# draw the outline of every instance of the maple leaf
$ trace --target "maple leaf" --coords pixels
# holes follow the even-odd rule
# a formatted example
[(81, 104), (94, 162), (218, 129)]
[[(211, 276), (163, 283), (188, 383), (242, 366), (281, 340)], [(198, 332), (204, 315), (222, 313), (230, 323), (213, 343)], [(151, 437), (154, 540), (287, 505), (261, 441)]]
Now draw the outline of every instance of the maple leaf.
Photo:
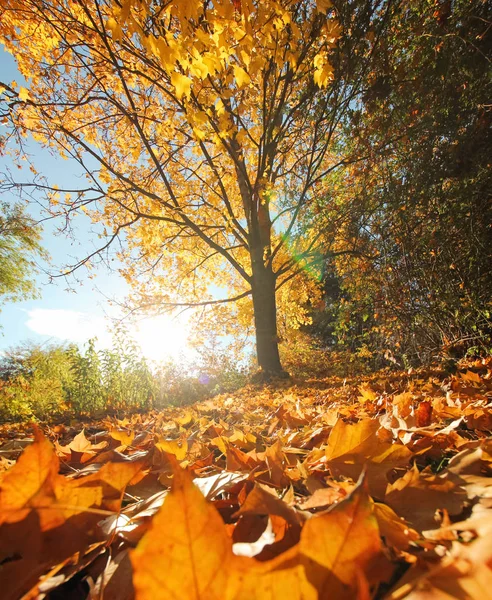
[(29, 99), (29, 90), (26, 88), (21, 86), (19, 90), (19, 98), (23, 101), (27, 101), (25, 100)]
[(419, 537), (418, 533), (412, 529), (387, 505), (380, 503), (374, 503), (374, 514), (376, 518), (381, 536), (387, 545), (402, 550), (407, 550), (411, 542), (416, 541)]
[(177, 72), (173, 72), (171, 75), (171, 82), (175, 89), (178, 100), (180, 100), (184, 97), (189, 97), (191, 93), (192, 80), (188, 77)]
[(481, 600), (488, 597), (492, 584), (492, 538), (489, 530), (489, 535), (477, 539), (469, 546), (454, 545), (450, 554), (437, 566), (428, 573), (420, 574), (399, 586), (392, 593), (387, 596), (387, 600), (425, 600), (429, 598), (433, 600)]
[(90, 460), (101, 450), (107, 447), (107, 442), (103, 441), (97, 444), (92, 444), (86, 437), (83, 429), (68, 445), (64, 446), (55, 442), (55, 447), (59, 455), (60, 455), (66, 459), (70, 457), (71, 461), (83, 463)]
[(450, 477), (437, 475), (429, 473), (420, 473), (416, 465), (403, 476), (387, 487), (385, 502), (391, 506), (398, 514), (406, 519), (420, 531), (434, 529), (438, 526), (434, 516), (438, 509), (446, 509), (450, 515), (456, 515), (461, 512), (466, 495), (465, 490), (454, 482)]
[[(232, 549), (232, 542), (218, 513), (203, 497), (193, 484), (188, 473), (179, 469), (175, 471), (173, 487), (147, 533), (131, 556), (134, 572), (134, 582), (137, 600), (173, 598), (177, 588), (184, 599), (219, 598), (225, 599), (287, 597), (294, 599), (323, 597), (328, 593), (338, 598), (351, 598), (362, 570), (379, 554), (381, 546), (377, 525), (367, 493), (362, 485), (346, 500), (324, 515), (309, 520), (303, 529), (300, 543), (271, 561), (259, 563), (247, 558), (234, 556)], [(166, 563), (166, 570), (157, 566)]]
[(251, 79), (247, 72), (241, 67), (237, 65), (234, 65), (233, 70), (234, 68), (234, 75), (237, 82), (239, 88), (241, 88), (247, 85), (251, 82)]
[[(174, 474), (173, 486), (158, 514), (154, 518), (150, 529), (130, 556), (134, 571), (133, 579), (137, 600), (175, 598), (177, 589), (183, 599), (213, 598), (220, 599), (234, 598), (239, 581), (230, 575), (239, 559), (232, 554), (232, 541), (226, 533), (222, 519), (215, 509), (207, 502), (199, 490), (193, 484), (190, 476), (185, 470), (177, 469)], [(166, 569), (156, 566), (161, 564), (166, 564)]]
[[(16, 464), (8, 471), (3, 474), (0, 480), (0, 537), (4, 540), (5, 546), (0, 553), (0, 561), (11, 558), (12, 548), (17, 548), (16, 559), (0, 569), (0, 582), (4, 598), (17, 598), (19, 592), (28, 589), (46, 566), (65, 559), (88, 544), (91, 532), (103, 512), (119, 509), (123, 490), (142, 468), (143, 462), (106, 463), (97, 473), (76, 479), (70, 480), (58, 474), (59, 460), (51, 443), (36, 429), (34, 435), (34, 442), (26, 448)], [(7, 540), (17, 540), (8, 548)]]
[(388, 484), (387, 474), (391, 469), (406, 466), (413, 455), (405, 446), (381, 441), (377, 435), (380, 425), (377, 420), (369, 419), (364, 419), (353, 425), (347, 424), (341, 418), (333, 428), (328, 439), (326, 454), (327, 463), (334, 474), (351, 477), (355, 481), (366, 465), (369, 489), (373, 495), (379, 498), (383, 498)]
[(35, 429), (34, 436), (34, 443), (27, 447), (14, 466), (8, 471), (3, 474), (0, 480), (0, 524), (19, 521), (25, 517), (31, 509), (37, 506), (54, 500), (53, 480), (58, 476), (59, 462), (54, 453), (52, 444), (41, 434), (40, 430)]
[(122, 445), (127, 446), (131, 446), (135, 438), (135, 432), (133, 431), (127, 432), (123, 430), (113, 429), (110, 432), (110, 436), (115, 440), (119, 441)]

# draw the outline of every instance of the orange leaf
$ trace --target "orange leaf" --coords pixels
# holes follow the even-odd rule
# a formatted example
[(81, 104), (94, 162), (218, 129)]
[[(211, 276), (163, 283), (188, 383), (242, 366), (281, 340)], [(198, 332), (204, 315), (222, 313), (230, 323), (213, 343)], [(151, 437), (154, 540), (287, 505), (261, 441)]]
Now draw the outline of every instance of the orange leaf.
[(28, 446), (15, 464), (9, 471), (5, 472), (0, 480), (0, 523), (10, 523), (19, 521), (27, 515), (30, 509), (41, 503), (45, 504), (44, 497), (48, 496), (54, 500), (53, 479), (58, 475), (59, 463), (52, 445), (36, 428), (34, 435), (35, 439), (34, 443)]
[(363, 572), (379, 554), (381, 545), (376, 521), (372, 512), (372, 504), (364, 486), (358, 486), (352, 495), (329, 512), (309, 520), (304, 527), (299, 544), (270, 561), (262, 563), (248, 558), (233, 556), (232, 542), (218, 513), (203, 497), (193, 484), (189, 473), (177, 469), (175, 473), (173, 487), (147, 533), (131, 556), (137, 600), (176, 598), (178, 592), (181, 600), (215, 599), (228, 600), (284, 598), (303, 600), (331, 597), (341, 600), (353, 598), (357, 589), (367, 582)]
[(58, 454), (67, 457), (69, 457), (76, 462), (86, 462), (92, 458), (98, 451), (103, 449), (107, 446), (107, 442), (103, 441), (97, 444), (92, 444), (85, 436), (85, 432), (83, 429), (68, 445), (63, 446), (55, 442), (55, 446)]
[(380, 532), (385, 541), (387, 546), (393, 547), (399, 550), (406, 550), (409, 546), (411, 542), (417, 540), (419, 536), (415, 530), (414, 530), (388, 506), (381, 503), (374, 503), (374, 513), (377, 520)]
[(416, 419), (416, 423), (417, 427), (427, 427), (431, 424), (432, 416), (432, 410), (433, 412), (432, 404), (428, 401), (421, 401), (418, 406), (415, 413)]
[(233, 589), (239, 584), (231, 579), (230, 575), (233, 571), (232, 563), (241, 560), (232, 554), (232, 541), (226, 532), (222, 519), (215, 509), (207, 502), (199, 490), (192, 482), (190, 475), (184, 470), (176, 469), (172, 488), (159, 512), (154, 519), (151, 528), (141, 541), (136, 550), (131, 553), (131, 560), (134, 571), (134, 583), (137, 600), (176, 598), (177, 593), (182, 600), (203, 598), (220, 600), (234, 597)]
[(419, 530), (435, 529), (438, 525), (434, 517), (437, 509), (446, 509), (450, 515), (456, 515), (460, 513), (466, 496), (465, 490), (454, 483), (449, 477), (436, 475), (429, 473), (420, 473), (415, 464), (414, 467), (393, 484), (388, 486), (385, 500), (398, 514), (406, 519)]
[(276, 515), (284, 518), (288, 522), (295, 525), (299, 524), (300, 520), (295, 510), (290, 507), (277, 496), (274, 491), (269, 491), (256, 483), (254, 488), (248, 495), (245, 501), (234, 516), (245, 515)]
[(406, 466), (412, 456), (412, 452), (402, 445), (382, 442), (377, 435), (380, 424), (377, 420), (366, 419), (352, 425), (339, 420), (331, 432), (326, 451), (326, 456), (330, 469), (336, 475), (340, 475), (357, 480), (364, 466), (367, 468), (367, 480), (371, 494), (379, 498), (383, 498), (388, 483), (387, 476), (388, 471), (397, 467)]
[[(330, 511), (318, 517), (308, 520), (301, 535), (300, 552), (311, 561), (309, 568), (316, 575), (315, 580), (319, 581), (317, 587), (320, 598), (329, 597), (340, 599), (344, 597), (353, 598), (357, 574), (365, 569), (374, 557), (380, 552), (381, 544), (377, 523), (373, 513), (372, 504), (368, 495), (366, 486), (362, 484), (355, 489), (351, 496), (337, 505)], [(317, 565), (323, 567), (324, 571), (318, 570)]]

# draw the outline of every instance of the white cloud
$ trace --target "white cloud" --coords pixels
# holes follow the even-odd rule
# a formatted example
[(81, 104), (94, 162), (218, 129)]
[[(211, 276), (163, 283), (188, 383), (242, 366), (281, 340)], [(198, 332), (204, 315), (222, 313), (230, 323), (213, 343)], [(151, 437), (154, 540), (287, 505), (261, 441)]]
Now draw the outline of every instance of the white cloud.
[(28, 319), (25, 325), (37, 334), (50, 336), (79, 343), (83, 343), (93, 337), (98, 337), (99, 342), (104, 345), (108, 342), (110, 343), (110, 338), (107, 328), (107, 322), (104, 318), (72, 310), (58, 309), (33, 309), (28, 312)]

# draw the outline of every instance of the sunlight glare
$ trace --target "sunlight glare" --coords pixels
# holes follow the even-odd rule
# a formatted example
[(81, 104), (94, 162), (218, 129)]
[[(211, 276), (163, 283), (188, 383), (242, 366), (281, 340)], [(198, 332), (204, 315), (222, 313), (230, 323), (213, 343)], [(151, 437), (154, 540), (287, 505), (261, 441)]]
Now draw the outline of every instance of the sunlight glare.
[(154, 317), (144, 318), (133, 324), (130, 333), (132, 337), (142, 350), (142, 354), (148, 359), (157, 362), (161, 362), (171, 359), (176, 359), (182, 356), (188, 358), (191, 356), (192, 352), (187, 340), (189, 335), (189, 325), (188, 320), (183, 316), (173, 317), (169, 315), (161, 315)]

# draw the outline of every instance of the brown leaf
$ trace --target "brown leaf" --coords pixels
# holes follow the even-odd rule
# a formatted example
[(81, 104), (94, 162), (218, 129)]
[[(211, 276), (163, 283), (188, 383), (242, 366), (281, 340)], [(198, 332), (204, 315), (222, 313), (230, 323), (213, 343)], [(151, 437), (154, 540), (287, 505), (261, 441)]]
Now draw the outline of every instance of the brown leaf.
[(420, 531), (438, 528), (438, 524), (435, 518), (435, 514), (438, 509), (446, 509), (450, 515), (458, 515), (462, 510), (466, 494), (465, 490), (454, 482), (449, 477), (419, 472), (416, 465), (393, 484), (388, 486), (385, 501), (395, 510), (397, 514), (403, 517)]
[(421, 401), (418, 406), (415, 412), (416, 422), (416, 427), (427, 427), (431, 424), (432, 420), (432, 410), (433, 412), (432, 404), (428, 401)]

